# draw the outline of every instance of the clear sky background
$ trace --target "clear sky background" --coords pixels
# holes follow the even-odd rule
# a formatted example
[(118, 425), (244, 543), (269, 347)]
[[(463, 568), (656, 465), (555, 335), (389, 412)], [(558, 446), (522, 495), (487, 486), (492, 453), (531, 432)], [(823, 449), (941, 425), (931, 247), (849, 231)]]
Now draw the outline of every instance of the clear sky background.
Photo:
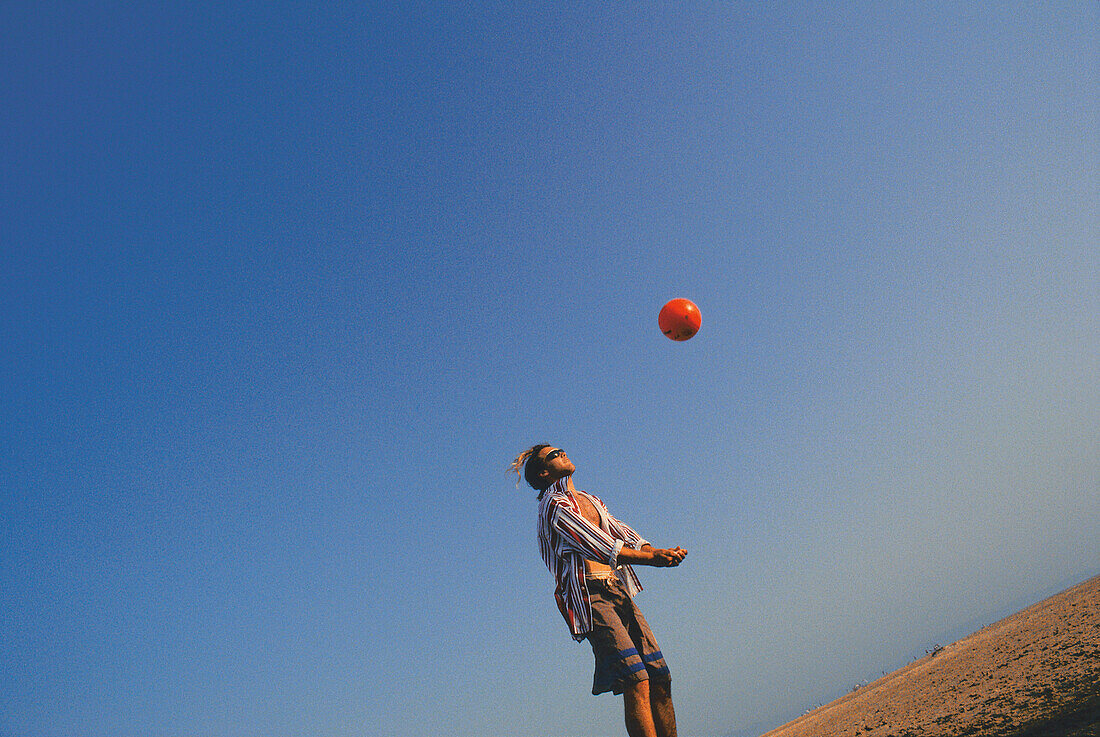
[[(569, 639), (536, 547), (534, 494), (503, 471), (517, 452), (538, 441), (564, 446), (579, 467), (575, 479), (656, 544), (690, 549), (679, 570), (642, 569), (642, 605), (674, 670), (681, 734), (706, 737), (775, 726), (913, 658), (1100, 571), (1100, 20), (1097, 3), (522, 3), (67, 3), (39, 1), (0, 4), (0, 736), (610, 736), (622, 732), (620, 700), (590, 697), (591, 651)], [(685, 296), (702, 308), (703, 330), (686, 344), (665, 340), (655, 322), (661, 304)]]

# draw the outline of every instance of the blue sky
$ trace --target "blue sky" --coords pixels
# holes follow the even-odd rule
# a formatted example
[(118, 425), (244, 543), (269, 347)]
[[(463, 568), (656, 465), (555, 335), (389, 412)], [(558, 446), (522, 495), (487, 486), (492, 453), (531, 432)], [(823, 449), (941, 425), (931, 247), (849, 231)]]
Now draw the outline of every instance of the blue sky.
[[(1100, 554), (1100, 114), (1100, 15), (1094, 3), (922, 4), (477, 4), (91, 3), (15, 2), (0, 7), (0, 247), (0, 384), (0, 736), (20, 735), (618, 735), (619, 700), (587, 696), (592, 656), (568, 637), (535, 546), (534, 496), (503, 473), (515, 453), (538, 441), (565, 446), (579, 467), (575, 480), (654, 542), (691, 551), (676, 571), (643, 569), (641, 603), (674, 669), (681, 733), (702, 737), (777, 725), (918, 654), (1096, 573)], [(655, 315), (670, 297), (692, 298), (704, 315), (701, 333), (684, 344), (660, 336)]]

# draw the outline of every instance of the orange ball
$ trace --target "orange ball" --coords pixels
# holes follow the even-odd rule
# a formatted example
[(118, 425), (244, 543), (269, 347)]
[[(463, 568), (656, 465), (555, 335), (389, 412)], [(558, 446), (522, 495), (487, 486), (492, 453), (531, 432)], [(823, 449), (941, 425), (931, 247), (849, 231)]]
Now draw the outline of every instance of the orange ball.
[(663, 306), (658, 317), (658, 321), (661, 332), (667, 337), (675, 341), (684, 341), (693, 337), (701, 327), (701, 314), (698, 307), (690, 300), (682, 298), (677, 298), (671, 300)]

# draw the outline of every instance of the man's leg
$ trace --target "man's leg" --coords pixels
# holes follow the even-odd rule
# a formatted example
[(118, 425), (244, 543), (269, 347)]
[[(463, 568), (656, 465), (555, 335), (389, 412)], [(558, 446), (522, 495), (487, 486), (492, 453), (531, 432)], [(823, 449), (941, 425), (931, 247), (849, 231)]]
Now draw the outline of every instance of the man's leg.
[(649, 680), (644, 680), (630, 683), (623, 691), (626, 726), (629, 737), (659, 737), (654, 721), (653, 711), (650, 696)]
[(656, 730), (657, 737), (677, 737), (676, 719), (671, 696), (671, 682), (650, 680), (650, 692), (651, 710)]

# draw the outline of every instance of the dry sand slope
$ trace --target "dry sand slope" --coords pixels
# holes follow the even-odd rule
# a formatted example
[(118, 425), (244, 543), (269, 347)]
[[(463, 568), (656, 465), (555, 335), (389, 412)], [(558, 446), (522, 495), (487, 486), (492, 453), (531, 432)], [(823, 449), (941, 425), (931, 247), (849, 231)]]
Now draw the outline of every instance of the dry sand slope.
[(769, 737), (929, 737), (973, 735), (980, 737), (1100, 737), (1100, 575), (975, 633), (765, 735)]

